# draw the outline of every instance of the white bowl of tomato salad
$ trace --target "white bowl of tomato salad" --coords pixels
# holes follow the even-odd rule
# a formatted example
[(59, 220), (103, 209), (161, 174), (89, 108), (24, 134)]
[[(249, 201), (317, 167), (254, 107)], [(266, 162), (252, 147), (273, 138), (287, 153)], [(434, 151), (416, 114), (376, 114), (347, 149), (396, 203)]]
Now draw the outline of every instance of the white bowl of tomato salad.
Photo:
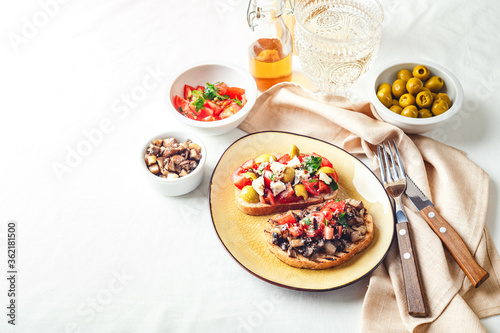
[(236, 65), (225, 63), (201, 63), (183, 70), (171, 77), (166, 95), (166, 104), (174, 119), (189, 126), (199, 132), (206, 135), (217, 135), (226, 133), (232, 130), (242, 123), (254, 105), (257, 95), (257, 88), (254, 78), (244, 69)]

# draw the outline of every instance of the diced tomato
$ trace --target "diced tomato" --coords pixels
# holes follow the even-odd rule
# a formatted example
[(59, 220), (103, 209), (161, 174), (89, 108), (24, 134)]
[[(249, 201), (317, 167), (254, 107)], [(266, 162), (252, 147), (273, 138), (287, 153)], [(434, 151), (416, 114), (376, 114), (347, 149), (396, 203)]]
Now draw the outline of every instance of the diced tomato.
[(287, 164), (291, 159), (289, 154), (285, 154), (279, 158), (278, 161), (278, 162), (283, 164)]
[(240, 100), (242, 99), (242, 95), (245, 94), (245, 89), (240, 88), (236, 87), (227, 87), (226, 92), (227, 96), (228, 94), (230, 98), (233, 99), (236, 97)]
[(256, 170), (257, 166), (254, 159), (252, 158), (243, 163), (241, 167), (246, 171), (247, 170), (251, 168)]
[(205, 92), (205, 87), (203, 86), (198, 85), (196, 88), (196, 90), (198, 90), (202, 92)]
[(325, 226), (324, 230), (323, 231), (323, 237), (328, 240), (329, 240), (333, 239), (334, 235), (334, 228), (333, 228), (329, 226)]
[(215, 117), (217, 117), (223, 109), (213, 102), (209, 100), (206, 100), (203, 106), (211, 111), (211, 115), (212, 115)]
[(221, 83), (215, 84), (215, 86), (218, 90), (218, 93), (222, 96), (226, 95), (227, 94), (227, 90), (228, 86), (223, 82)]
[(283, 191), (277, 195), (276, 200), (281, 203), (289, 203), (296, 202), (302, 200), (302, 197), (295, 196), (295, 192), (291, 184), (292, 183), (287, 183), (287, 189)]
[(192, 91), (196, 89), (195, 88), (191, 86), (186, 84), (184, 87), (184, 99), (188, 100), (192, 95)]
[(188, 104), (188, 102), (180, 96), (176, 95), (173, 102), (176, 109), (177, 110), (179, 110), (180, 107), (182, 109), (184, 106)]
[(212, 116), (212, 110), (211, 110), (207, 108), (202, 108), (197, 114), (197, 118), (204, 119), (208, 117)]
[(267, 170), (263, 172), (264, 183), (266, 188), (270, 188), (271, 182), (272, 182), (271, 175), (272, 177), (272, 172)]
[(204, 118), (201, 118), (201, 121), (214, 121), (216, 120), (214, 116), (208, 116)]
[(241, 108), (237, 103), (233, 102), (223, 110), (221, 114), (220, 112), (220, 118), (223, 119), (227, 118), (235, 114), (239, 111), (241, 110)]
[(312, 224), (306, 225), (308, 224), (303, 224), (302, 226), (308, 238), (309, 237), (314, 237), (320, 234), (325, 226), (324, 221), (325, 217), (324, 216), (321, 212), (315, 212), (310, 215), (311, 223)]
[(245, 177), (244, 173), (247, 170), (243, 169), (241, 166), (235, 170), (231, 176), (231, 180), (235, 186), (239, 189), (241, 189), (245, 186), (253, 184), (252, 183), (252, 179)]
[(331, 162), (329, 160), (322, 156), (316, 153), (312, 153), (312, 157), (313, 156), (321, 157), (322, 159), (321, 167), (329, 167), (333, 168), (333, 166)]
[(323, 207), (321, 210), (321, 214), (322, 212), (324, 216), (329, 222), (331, 220), (333, 216), (333, 212), (331, 208), (327, 207)]
[(280, 225), (287, 224), (295, 224), (296, 222), (294, 214), (290, 211), (280, 215), (276, 218), (276, 220)]
[(303, 234), (303, 230), (300, 228), (299, 224), (292, 224), (294, 225), (289, 225), (288, 229), (289, 231), (293, 236), (298, 237), (302, 235)]
[(320, 195), (320, 193), (327, 193), (330, 191), (330, 187), (323, 182), (316, 179), (311, 179), (309, 180), (305, 180), (303, 183), (306, 189), (310, 194), (315, 195)]
[(243, 106), (247, 103), (247, 99), (245, 94), (244, 93), (241, 97), (242, 105)]
[(343, 201), (330, 201), (323, 206), (323, 209), (328, 208), (332, 209), (332, 210), (334, 213), (338, 211), (339, 212), (341, 213), (344, 212), (345, 206), (345, 201), (341, 200)]
[(340, 239), (342, 235), (343, 227), (342, 225), (338, 225), (334, 228), (336, 229), (335, 238)]
[(264, 196), (260, 196), (260, 202), (263, 203), (273, 205), (275, 205), (275, 200), (274, 196), (272, 192), (269, 188), (265, 188), (264, 191)]

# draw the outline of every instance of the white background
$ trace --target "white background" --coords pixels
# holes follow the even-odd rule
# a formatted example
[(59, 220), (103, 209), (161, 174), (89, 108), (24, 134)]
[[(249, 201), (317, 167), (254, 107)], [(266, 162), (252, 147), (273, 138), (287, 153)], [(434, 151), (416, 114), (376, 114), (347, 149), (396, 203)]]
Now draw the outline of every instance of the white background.
[[(192, 62), (211, 59), (231, 61), (247, 67), (246, 0), (142, 0), (2, 1), (0, 7), (0, 148), (0, 310), (0, 331), (13, 332), (13, 326), (7, 325), (6, 236), (7, 220), (18, 222), (18, 263), (17, 332), (236, 332), (319, 330), (325, 329), (344, 332), (359, 331), (362, 305), (369, 278), (340, 290), (322, 293), (299, 292), (275, 287), (252, 276), (241, 268), (228, 256), (215, 235), (209, 215), (207, 193), (209, 177), (220, 155), (228, 145), (244, 134), (240, 129), (218, 137), (203, 137), (209, 151), (204, 182), (194, 193), (178, 198), (161, 197), (147, 187), (140, 169), (140, 150), (150, 136), (179, 127), (168, 115), (163, 100), (167, 78), (174, 71)], [(461, 149), (490, 175), (489, 209), (486, 223), (498, 246), (500, 239), (499, 215), (500, 115), (497, 98), (500, 81), (498, 59), (500, 45), (498, 37), (500, 4), (494, 1), (406, 1), (382, 0), (385, 11), (381, 45), (375, 66), (392, 60), (420, 57), (445, 65), (458, 76), (464, 87), (465, 103), (459, 115), (427, 135), (447, 144)], [(499, 316), (482, 321), (490, 332), (500, 331)], [(353, 89), (360, 99), (368, 100), (365, 79)], [(133, 100), (131, 94), (140, 90), (147, 80), (146, 94)], [(89, 153), (79, 159), (71, 156), (79, 147)], [(55, 171), (54, 165), (66, 165), (63, 173)], [(89, 132), (95, 140), (89, 145)]]

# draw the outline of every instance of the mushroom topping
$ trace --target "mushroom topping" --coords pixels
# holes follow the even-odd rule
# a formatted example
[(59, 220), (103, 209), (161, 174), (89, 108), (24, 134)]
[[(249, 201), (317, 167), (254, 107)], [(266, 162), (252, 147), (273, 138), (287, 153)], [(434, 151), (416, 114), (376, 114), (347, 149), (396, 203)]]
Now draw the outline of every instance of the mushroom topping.
[(201, 159), (201, 147), (190, 140), (180, 143), (174, 138), (166, 138), (164, 139), (157, 139), (153, 140), (146, 150), (145, 161), (150, 171), (154, 174), (166, 179), (173, 179), (186, 176), (198, 167), (198, 164)]

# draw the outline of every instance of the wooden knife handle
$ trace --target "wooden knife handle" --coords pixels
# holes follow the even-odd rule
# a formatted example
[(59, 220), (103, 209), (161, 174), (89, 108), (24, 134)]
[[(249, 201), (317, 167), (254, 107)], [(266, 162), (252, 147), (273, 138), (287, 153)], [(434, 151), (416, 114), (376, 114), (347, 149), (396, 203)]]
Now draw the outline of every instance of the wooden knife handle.
[(420, 212), (423, 217), (439, 237), (470, 280), (476, 289), (478, 287), (489, 277), (489, 273), (482, 268), (475, 260), (466, 245), (458, 234), (442, 216), (438, 214), (434, 207), (429, 206), (420, 211)]
[(408, 222), (401, 222), (396, 224), (396, 228), (400, 255), (402, 265), (409, 315), (416, 317), (427, 317), (428, 313), (425, 305), (418, 267), (412, 244), (410, 230)]

